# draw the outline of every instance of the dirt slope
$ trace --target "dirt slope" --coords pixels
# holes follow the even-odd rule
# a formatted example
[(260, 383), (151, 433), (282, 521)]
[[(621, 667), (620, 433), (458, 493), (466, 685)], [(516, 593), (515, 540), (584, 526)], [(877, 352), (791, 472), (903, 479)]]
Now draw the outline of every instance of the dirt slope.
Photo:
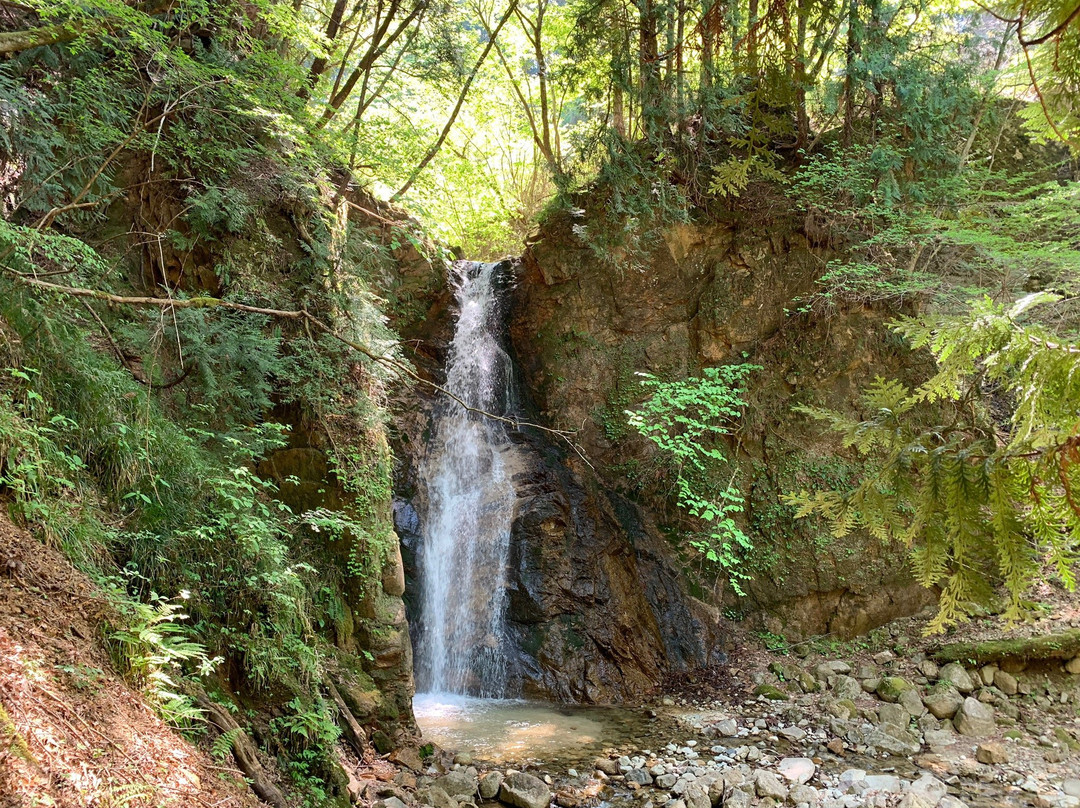
[(31, 806), (212, 806), (222, 808), (259, 805), (240, 778), (164, 724), (114, 669), (102, 644), (101, 621), (109, 606), (88, 579), (72, 567), (58, 550), (45, 546), (0, 514), (0, 808)]

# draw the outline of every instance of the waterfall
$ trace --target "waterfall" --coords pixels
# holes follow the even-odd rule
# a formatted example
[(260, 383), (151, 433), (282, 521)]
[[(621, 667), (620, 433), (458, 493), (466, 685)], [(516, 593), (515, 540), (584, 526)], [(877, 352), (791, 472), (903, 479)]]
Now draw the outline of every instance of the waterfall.
[[(416, 668), (418, 689), (428, 692), (465, 694), (496, 698), (505, 696), (507, 675), (505, 617), (507, 603), (506, 572), (515, 497), (505, 454), (510, 444), (502, 423), (466, 410), (455, 401), (443, 400), (435, 411), (433, 435), (419, 469), (420, 484), (427, 492), (427, 507), (423, 522), (419, 566), (422, 597)], [(495, 282), (499, 264), (455, 263), (451, 278), (459, 311), (446, 368), (446, 388), (472, 407), (502, 414), (510, 408), (512, 372), (510, 359), (499, 343), (500, 314)]]

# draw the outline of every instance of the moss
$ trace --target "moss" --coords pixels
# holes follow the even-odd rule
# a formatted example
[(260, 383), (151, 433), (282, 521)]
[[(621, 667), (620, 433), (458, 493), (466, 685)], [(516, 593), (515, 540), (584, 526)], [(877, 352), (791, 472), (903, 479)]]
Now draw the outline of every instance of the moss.
[(785, 701), (789, 699), (789, 696), (775, 686), (768, 684), (760, 684), (753, 692), (753, 696), (762, 696), (768, 700), (779, 701)]
[(906, 680), (900, 677), (883, 677), (880, 681), (876, 690), (877, 695), (884, 701), (892, 703), (896, 703), (904, 692), (913, 688), (913, 685)]
[(972, 664), (982, 664), (995, 663), (1010, 659), (1026, 660), (1047, 659), (1072, 659), (1080, 654), (1080, 628), (1037, 637), (995, 640), (971, 643), (956, 643), (943, 646), (932, 655), (939, 661), (949, 662), (953, 661)]

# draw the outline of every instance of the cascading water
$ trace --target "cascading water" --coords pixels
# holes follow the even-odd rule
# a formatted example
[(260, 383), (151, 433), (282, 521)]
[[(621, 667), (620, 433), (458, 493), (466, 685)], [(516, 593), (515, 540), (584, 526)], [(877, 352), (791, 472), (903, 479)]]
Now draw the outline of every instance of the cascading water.
[[(416, 674), (418, 689), (423, 692), (464, 694), (497, 698), (506, 696), (507, 666), (505, 619), (507, 601), (506, 574), (515, 495), (504, 455), (511, 445), (501, 422), (468, 411), (455, 401), (443, 401), (435, 415), (435, 433), (418, 473), (428, 498), (419, 559), (422, 598)], [(512, 365), (498, 338), (500, 319), (495, 283), (499, 264), (457, 263), (451, 277), (460, 311), (447, 362), (446, 388), (471, 407), (504, 415), (511, 403)]]

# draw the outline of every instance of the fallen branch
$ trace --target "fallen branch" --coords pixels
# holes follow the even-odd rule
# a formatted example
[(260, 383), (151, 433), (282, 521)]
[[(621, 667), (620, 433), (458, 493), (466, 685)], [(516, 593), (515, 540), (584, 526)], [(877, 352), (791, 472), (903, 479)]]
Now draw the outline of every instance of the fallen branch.
[(333, 683), (328, 677), (325, 682), (326, 689), (337, 707), (341, 720), (340, 724), (345, 738), (356, 754), (361, 762), (370, 761), (373, 756), (373, 751), (365, 732)]
[(306, 310), (281, 310), (247, 305), (208, 296), (199, 296), (185, 299), (118, 295), (100, 290), (56, 284), (16, 272), (7, 271), (8, 276), (25, 285), (79, 298), (87, 298), (105, 301), (113, 304), (154, 307), (165, 309), (224, 309), (304, 322), (400, 376), (409, 378), (450, 399), (467, 411), (511, 426), (516, 429), (529, 427), (554, 436), (566, 442), (589, 467), (594, 467), (572, 438), (577, 432), (557, 429), (497, 414), (470, 405), (454, 393), (422, 376), (405, 363), (375, 352), (363, 345), (342, 335)]
[(1073, 629), (1057, 633), (1024, 638), (994, 640), (979, 642), (957, 643), (946, 645), (933, 652), (932, 656), (939, 661), (984, 664), (1001, 662), (1010, 659), (1027, 661), (1034, 660), (1069, 660), (1080, 655), (1080, 630)]
[(282, 793), (265, 772), (258, 758), (257, 747), (249, 734), (237, 723), (223, 706), (212, 701), (203, 694), (198, 694), (197, 698), (198, 706), (207, 713), (208, 720), (223, 734), (232, 732), (232, 753), (245, 777), (251, 781), (251, 788), (258, 797), (275, 808), (289, 808), (289, 804)]

